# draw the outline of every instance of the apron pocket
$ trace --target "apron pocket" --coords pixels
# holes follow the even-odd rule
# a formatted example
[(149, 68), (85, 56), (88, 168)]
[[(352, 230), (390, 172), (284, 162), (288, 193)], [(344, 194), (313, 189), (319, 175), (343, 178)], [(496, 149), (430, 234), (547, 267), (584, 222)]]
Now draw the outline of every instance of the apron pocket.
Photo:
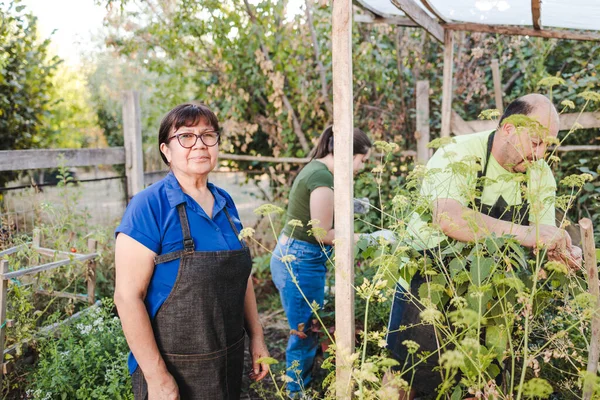
[(181, 399), (211, 399), (236, 400), (240, 397), (244, 358), (244, 351), (245, 335), (234, 344), (220, 351), (201, 354), (182, 354), (164, 353), (163, 358), (168, 369), (175, 379), (179, 387)]

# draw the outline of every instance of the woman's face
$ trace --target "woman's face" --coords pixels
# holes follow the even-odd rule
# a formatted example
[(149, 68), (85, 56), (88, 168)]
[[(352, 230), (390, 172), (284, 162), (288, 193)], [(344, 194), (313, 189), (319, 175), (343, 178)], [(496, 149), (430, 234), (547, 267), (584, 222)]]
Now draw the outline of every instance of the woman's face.
[(363, 170), (365, 166), (365, 164), (370, 156), (371, 152), (371, 150), (370, 150), (365, 154), (357, 154), (353, 156), (353, 172), (355, 175)]
[(188, 133), (199, 135), (206, 133), (214, 132), (213, 126), (202, 121), (197, 125), (192, 127), (183, 126), (176, 130), (173, 130), (169, 137), (168, 143), (162, 143), (160, 147), (163, 153), (167, 159), (173, 171), (189, 175), (206, 175), (214, 169), (217, 164), (218, 160), (219, 145), (209, 146), (205, 145), (199, 137), (191, 148), (184, 148), (179, 142), (176, 135)]

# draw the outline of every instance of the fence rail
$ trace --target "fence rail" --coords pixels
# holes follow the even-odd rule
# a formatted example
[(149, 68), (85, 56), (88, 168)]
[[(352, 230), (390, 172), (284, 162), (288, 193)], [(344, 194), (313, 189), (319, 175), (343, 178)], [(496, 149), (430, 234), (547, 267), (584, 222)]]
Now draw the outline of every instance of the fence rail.
[(66, 167), (75, 167), (105, 165), (112, 165), (125, 164), (125, 151), (123, 147), (112, 147), (114, 148), (90, 149), (42, 149), (20, 150), (8, 150), (0, 151), (0, 172), (50, 168), (56, 168), (62, 165)]

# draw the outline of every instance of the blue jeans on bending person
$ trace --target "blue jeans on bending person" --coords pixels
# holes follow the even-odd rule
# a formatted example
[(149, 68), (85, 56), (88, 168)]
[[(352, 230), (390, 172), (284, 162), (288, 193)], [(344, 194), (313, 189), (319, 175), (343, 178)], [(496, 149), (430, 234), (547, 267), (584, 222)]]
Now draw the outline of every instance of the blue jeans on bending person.
[[(318, 333), (312, 330), (312, 322), (315, 318), (311, 305), (314, 301), (323, 308), (326, 271), (326, 264), (331, 251), (331, 246), (324, 246), (325, 250), (319, 245), (291, 238), (281, 235), (272, 256), (270, 264), (272, 279), (280, 294), (281, 300), (290, 328), (290, 335), (286, 350), (286, 359), (287, 375), (291, 380), (286, 387), (293, 393), (302, 391), (311, 380), (312, 367), (319, 343)], [(287, 255), (293, 256), (293, 260), (286, 262), (281, 261), (281, 257)], [(294, 276), (297, 282), (293, 281)]]

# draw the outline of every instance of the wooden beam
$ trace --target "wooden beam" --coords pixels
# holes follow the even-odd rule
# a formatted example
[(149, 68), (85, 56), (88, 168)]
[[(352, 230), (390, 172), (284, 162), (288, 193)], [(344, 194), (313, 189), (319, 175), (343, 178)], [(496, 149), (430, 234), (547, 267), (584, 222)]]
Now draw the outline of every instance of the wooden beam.
[(558, 152), (562, 152), (583, 151), (600, 151), (600, 145), (569, 145), (565, 146), (560, 146), (555, 150)]
[(22, 244), (20, 245), (6, 249), (7, 250), (0, 251), (0, 257), (1, 257), (15, 253), (21, 250), (22, 249), (27, 248), (27, 244)]
[(401, 26), (412, 27), (420, 27), (414, 21), (407, 17), (399, 16), (389, 16), (385, 17), (369, 14), (354, 14), (354, 21), (359, 23), (376, 24), (385, 24)]
[(588, 129), (600, 128), (600, 112), (585, 112), (583, 113), (565, 113), (560, 115), (560, 130), (570, 130), (576, 123), (580, 124), (583, 128)]
[(460, 135), (472, 133), (476, 132), (467, 122), (463, 120), (461, 116), (453, 110), (451, 112), (451, 132), (455, 135)]
[(421, 0), (421, 3), (441, 22), (444, 23), (448, 22), (444, 16), (431, 4), (429, 0)]
[[(90, 258), (87, 263), (87, 277), (86, 275), (87, 283), (87, 290), (88, 292), (87, 297), (89, 305), (93, 305), (95, 301), (96, 281), (96, 268), (97, 266), (95, 258)], [(90, 238), (88, 241), (88, 251), (95, 253), (97, 252), (98, 244), (97, 240)]]
[(592, 220), (583, 217), (579, 222), (582, 239), (584, 262), (585, 260), (585, 268), (587, 272), (589, 292), (595, 300), (595, 310), (592, 316), (591, 327), (591, 337), (588, 355), (587, 371), (587, 375), (584, 380), (583, 389), (583, 399), (587, 400), (591, 399), (594, 389), (598, 366), (598, 361), (600, 357), (600, 295), (595, 243), (593, 232)]
[[(559, 131), (569, 131), (577, 123), (581, 125), (585, 129), (595, 129), (600, 128), (600, 112), (586, 112), (582, 113), (569, 113), (561, 114), (560, 116)], [(498, 123), (497, 121), (491, 120), (474, 120), (472, 121), (453, 122), (453, 128), (452, 133), (459, 135), (467, 133), (480, 132), (495, 129)], [(595, 146), (587, 146), (587, 147), (595, 149)], [(569, 146), (563, 146), (559, 148), (566, 148)], [(453, 113), (452, 117), (454, 120), (455, 116)], [(586, 146), (576, 146), (583, 148)], [(455, 115), (459, 118), (458, 114)]]
[(16, 278), (21, 276), (28, 275), (44, 271), (56, 268), (61, 266), (68, 265), (74, 262), (79, 262), (86, 261), (90, 259), (98, 256), (98, 254), (87, 254), (74, 257), (72, 260), (68, 259), (54, 262), (32, 267), (10, 272), (5, 273), (4, 276), (5, 279), (9, 279)]
[(72, 257), (80, 256), (83, 254), (78, 253), (68, 252), (51, 249), (42, 247), (37, 247), (33, 246), (33, 248), (37, 253), (50, 257), (59, 257), (62, 259), (69, 259)]
[(530, 28), (517, 26), (497, 25), (490, 25), (474, 23), (448, 23), (444, 25), (445, 30), (460, 31), (482, 32), (497, 34), (529, 36), (560, 39), (590, 41), (600, 41), (600, 36), (597, 32), (585, 31), (561, 30), (537, 30)]
[(440, 42), (444, 44), (444, 28), (436, 21), (432, 18), (413, 0), (391, 0), (392, 4), (393, 4), (407, 15), (411, 19), (416, 23), (422, 27), (436, 39)]
[(355, 332), (354, 295), (354, 273), (353, 250), (354, 241), (353, 200), (353, 173), (352, 169), (353, 147), (353, 86), (352, 63), (352, 0), (337, 0), (333, 2), (332, 27), (332, 60), (334, 113), (333, 118), (334, 140), (334, 168), (335, 204), (334, 217), (336, 225), (335, 290), (336, 361), (336, 398), (348, 400), (352, 398), (353, 391), (350, 354), (354, 351)]
[(430, 150), (427, 146), (430, 140), (430, 126), (429, 103), (429, 80), (417, 81), (416, 92), (416, 129), (415, 136), (417, 143), (417, 161), (422, 164), (426, 164), (429, 159)]
[(532, 20), (532, 24), (535, 30), (540, 30), (541, 28), (541, 0), (531, 0)]
[(219, 153), (219, 159), (223, 160), (246, 161), (266, 162), (273, 163), (290, 163), (305, 164), (310, 162), (311, 158), (277, 157), (261, 156), (241, 155), (235, 154)]
[(128, 201), (136, 194), (144, 189), (143, 173), (144, 169), (143, 164), (143, 152), (141, 118), (141, 113), (139, 97), (139, 93), (135, 91), (125, 91), (122, 95), (123, 102), (122, 107), (124, 138), (124, 145), (126, 152), (126, 166), (125, 171), (127, 178), (127, 199)]
[(58, 291), (38, 290), (36, 290), (35, 293), (43, 295), (55, 297), (66, 298), (71, 299), (75, 301), (86, 302), (88, 301), (88, 296), (86, 295), (70, 293)]
[(494, 92), (496, 107), (499, 111), (501, 115), (504, 111), (503, 104), (503, 95), (501, 81), (501, 76), (500, 72), (498, 59), (492, 59), (491, 64), (491, 68), (493, 80)]
[(113, 148), (91, 149), (39, 149), (17, 150), (8, 150), (0, 151), (0, 171), (11, 171), (35, 169), (48, 168), (56, 168), (62, 165), (66, 167), (125, 164), (125, 152), (123, 147), (115, 147)]
[(444, 31), (444, 54), (442, 100), (442, 104), (441, 137), (447, 137), (450, 135), (453, 89), (452, 85), (453, 75), (453, 67), (454, 35), (453, 31)]

